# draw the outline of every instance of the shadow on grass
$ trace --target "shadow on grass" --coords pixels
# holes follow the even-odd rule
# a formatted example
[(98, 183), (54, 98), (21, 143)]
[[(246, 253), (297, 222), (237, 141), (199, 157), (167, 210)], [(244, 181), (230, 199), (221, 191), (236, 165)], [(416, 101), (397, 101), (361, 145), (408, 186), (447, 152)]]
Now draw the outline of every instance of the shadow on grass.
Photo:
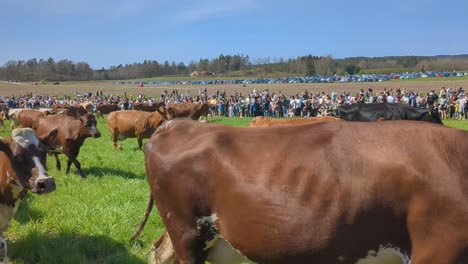
[[(90, 167), (86, 168), (82, 168), (82, 171), (86, 176), (91, 177), (102, 177), (105, 175), (113, 175), (124, 178), (129, 179), (145, 179), (146, 175), (142, 175), (129, 171), (124, 171), (119, 169), (115, 169), (106, 167)], [(70, 176), (71, 175), (75, 174), (71, 171), (70, 172)], [(76, 170), (76, 175), (79, 176), (78, 172)]]
[(43, 214), (40, 212), (30, 208), (29, 205), (29, 200), (28, 198), (26, 199), (20, 203), (18, 210), (14, 216), (15, 220), (22, 224), (25, 224), (31, 221), (37, 221), (43, 218)]
[(7, 241), (8, 245), (8, 258), (15, 263), (45, 263), (49, 264), (58, 263), (65, 263), (69, 264), (82, 263), (117, 263), (142, 264), (146, 262), (128, 252), (123, 243), (117, 242), (106, 236), (87, 236), (70, 233), (56, 235), (37, 233), (31, 233), (25, 238), (13, 241)]

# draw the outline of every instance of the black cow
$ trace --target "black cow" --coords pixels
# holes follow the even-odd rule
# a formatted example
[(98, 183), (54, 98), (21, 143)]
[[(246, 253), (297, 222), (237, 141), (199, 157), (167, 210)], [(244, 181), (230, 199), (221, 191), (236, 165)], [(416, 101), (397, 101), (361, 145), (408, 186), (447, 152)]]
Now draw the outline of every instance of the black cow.
[(425, 109), (416, 108), (406, 104), (398, 103), (379, 103), (377, 104), (356, 104), (344, 105), (339, 108), (339, 117), (344, 120), (349, 121), (361, 121), (368, 122), (382, 120), (411, 120), (432, 122), (439, 124), (443, 124), (441, 119), (437, 111), (432, 111)]

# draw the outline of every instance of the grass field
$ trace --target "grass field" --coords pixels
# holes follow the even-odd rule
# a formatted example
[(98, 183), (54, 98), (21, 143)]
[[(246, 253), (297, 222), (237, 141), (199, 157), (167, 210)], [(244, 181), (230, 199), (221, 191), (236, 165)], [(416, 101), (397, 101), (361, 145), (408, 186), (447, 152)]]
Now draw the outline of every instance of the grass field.
[(192, 95), (198, 94), (199, 89), (203, 90), (206, 89), (210, 95), (218, 90), (226, 90), (228, 96), (236, 91), (245, 95), (252, 92), (253, 89), (260, 91), (267, 89), (271, 92), (281, 92), (286, 95), (291, 95), (300, 94), (306, 90), (313, 93), (324, 92), (330, 94), (335, 90), (339, 92), (344, 91), (352, 93), (371, 87), (377, 92), (386, 89), (406, 88), (414, 91), (423, 92), (434, 90), (438, 93), (442, 87), (452, 87), (455, 91), (458, 87), (462, 87), (466, 90), (468, 86), (468, 77), (464, 77), (438, 78), (423, 78), (404, 80), (393, 80), (385, 82), (323, 83), (298, 83), (276, 84), (249, 84), (245, 85), (239, 84), (193, 85), (146, 85), (143, 87), (127, 84), (115, 84), (111, 81), (64, 82), (59, 85), (45, 84), (33, 85), (30, 83), (16, 83), (0, 82), (0, 96), (25, 95), (26, 93), (56, 95), (63, 96), (64, 94), (73, 95), (77, 92), (83, 94), (87, 92), (95, 93), (101, 90), (103, 94), (112, 95), (118, 95), (122, 96), (125, 92), (129, 95), (137, 95), (141, 93), (151, 97), (159, 97), (165, 91), (179, 90), (179, 92), (191, 91)]
[[(64, 171), (56, 171), (53, 157), (48, 159), (48, 173), (56, 178), (57, 190), (49, 194), (41, 196), (29, 194), (27, 198), (21, 205), (10, 228), (4, 234), (8, 244), (8, 255), (11, 263), (51, 263), (147, 263), (152, 241), (161, 234), (164, 229), (156, 209), (154, 210), (142, 234), (136, 242), (130, 242), (129, 238), (139, 224), (146, 207), (149, 190), (145, 175), (143, 152), (138, 149), (136, 139), (128, 139), (122, 142), (123, 151), (117, 151), (113, 149), (106, 123), (100, 118), (97, 125), (103, 136), (99, 139), (87, 138), (78, 158), (82, 165), (83, 172), (87, 175), (87, 179), (82, 179), (78, 176), (76, 168), (72, 166), (70, 175), (65, 175)], [(238, 126), (247, 126), (252, 118), (211, 118), (217, 123)], [(468, 121), (447, 121), (446, 125), (468, 130)], [(0, 133), (1, 137), (9, 137), (10, 129)], [(66, 158), (61, 156), (62, 164), (66, 164)]]

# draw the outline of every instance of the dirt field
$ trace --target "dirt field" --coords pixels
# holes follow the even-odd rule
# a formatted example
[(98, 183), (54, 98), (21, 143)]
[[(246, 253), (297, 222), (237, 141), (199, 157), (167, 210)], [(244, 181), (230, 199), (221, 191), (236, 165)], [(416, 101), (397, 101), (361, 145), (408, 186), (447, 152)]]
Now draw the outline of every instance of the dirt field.
[(427, 92), (433, 89), (438, 93), (442, 87), (451, 87), (456, 90), (459, 87), (468, 88), (468, 78), (460, 80), (441, 79), (433, 80), (421, 80), (399, 81), (380, 82), (370, 83), (327, 83), (323, 84), (319, 83), (301, 84), (247, 84), (244, 88), (242, 84), (228, 85), (147, 85), (141, 88), (134, 85), (115, 85), (110, 82), (78, 82), (62, 83), (59, 85), (33, 85), (30, 83), (16, 83), (0, 82), (0, 96), (24, 95), (29, 92), (36, 94), (61, 95), (66, 94), (73, 95), (76, 91), (82, 94), (89, 92), (103, 91), (104, 94), (123, 95), (124, 93), (136, 95), (142, 93), (148, 96), (158, 96), (165, 90), (170, 91), (174, 89), (181, 91), (189, 91), (193, 94), (197, 94), (199, 89), (207, 89), (210, 94), (218, 89), (222, 90), (226, 89), (227, 94), (232, 94), (235, 90), (244, 94), (251, 92), (254, 88), (258, 91), (264, 89), (268, 89), (272, 92), (282, 91), (283, 94), (290, 95), (301, 93), (306, 89), (310, 92), (320, 92), (324, 91), (329, 94), (334, 90), (341, 91), (356, 92), (360, 89), (366, 89), (370, 86), (376, 91), (380, 91), (385, 88), (390, 89), (395, 89), (398, 87), (410, 89), (414, 91)]

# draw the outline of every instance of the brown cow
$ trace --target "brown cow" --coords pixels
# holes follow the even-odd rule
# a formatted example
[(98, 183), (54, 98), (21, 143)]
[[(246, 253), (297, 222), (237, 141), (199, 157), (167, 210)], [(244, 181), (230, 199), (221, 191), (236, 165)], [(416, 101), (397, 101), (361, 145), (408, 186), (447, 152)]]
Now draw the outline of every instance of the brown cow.
[(54, 113), (60, 114), (60, 113), (74, 117), (80, 118), (81, 117), (87, 114), (88, 114), (88, 112), (85, 107), (82, 106), (77, 104), (77, 105), (58, 104), (54, 104), (51, 108)]
[(188, 103), (172, 104), (168, 104), (167, 107), (167, 111), (168, 119), (172, 119), (182, 117), (187, 117), (193, 120), (197, 120), (202, 116), (203, 116), (207, 119), (208, 112), (209, 108), (209, 104), (207, 102), (203, 103)]
[[(33, 130), (29, 128), (13, 129), (11, 139), (0, 139), (0, 261), (7, 264), (7, 248), (5, 240), (3, 238), (3, 233), (8, 227), (20, 203), (25, 197), (28, 191), (39, 194), (44, 194), (53, 191), (56, 187), (54, 178), (49, 176), (45, 168), (45, 156), (47, 152), (47, 148), (41, 144), (35, 135)], [(52, 134), (56, 135), (56, 129)]]
[(142, 142), (143, 138), (150, 138), (156, 129), (163, 121), (167, 119), (164, 111), (159, 110), (152, 113), (134, 110), (126, 110), (122, 111), (116, 111), (109, 114), (107, 120), (108, 125), (114, 147), (121, 149), (121, 145), (117, 141), (122, 139), (137, 137), (139, 148), (141, 149), (143, 144)]
[(249, 127), (261, 127), (277, 125), (288, 125), (305, 124), (318, 122), (331, 121), (344, 121), (341, 119), (329, 116), (320, 117), (300, 118), (284, 119), (268, 118), (261, 116), (260, 116), (253, 118), (253, 119), (249, 125)]
[(119, 106), (116, 104), (109, 104), (105, 103), (107, 104), (101, 104), (96, 106), (96, 115), (97, 119), (99, 117), (104, 118), (103, 114), (108, 114), (112, 112), (117, 111), (119, 110)]
[(164, 102), (160, 101), (158, 101), (151, 104), (151, 105), (148, 103), (137, 103), (133, 104), (133, 109), (136, 110), (144, 111), (149, 112), (153, 112), (157, 110), (162, 106), (165, 106)]
[(27, 127), (35, 129), (38, 121), (41, 118), (49, 115), (51, 113), (47, 111), (41, 111), (32, 109), (28, 109), (22, 111), (18, 113), (17, 118), (18, 122), (21, 127)]
[[(468, 234), (462, 230), (468, 227), (468, 182), (466, 178), (468, 164), (464, 159), (468, 145), (468, 132), (424, 122), (396, 121), (363, 123), (347, 122), (323, 122), (292, 126), (274, 126), (263, 128), (239, 128), (182, 120), (173, 120), (160, 126), (144, 147), (146, 170), (151, 192), (168, 234), (159, 240), (152, 251), (151, 262), (169, 254), (175, 263), (202, 263), (215, 255), (220, 246), (231, 246), (249, 260), (261, 263), (353, 263), (380, 246), (392, 245), (411, 255), (411, 264), (437, 263), (468, 263)], [(172, 244), (174, 252), (166, 252), (168, 245)]]
[[(85, 139), (89, 137), (98, 138), (102, 134), (98, 131), (96, 117), (92, 114), (86, 114), (79, 119), (66, 115), (62, 115), (53, 115), (42, 118), (40, 118), (35, 129), (38, 137), (43, 143), (48, 145), (52, 148), (52, 152), (55, 156), (57, 169), (61, 170), (61, 164), (57, 154), (65, 154), (68, 159), (66, 171), (68, 175), (72, 162), (78, 170), (81, 177), (85, 177), (81, 170), (81, 165), (77, 158), (79, 154), (80, 148), (83, 144)], [(58, 133), (55, 140), (47, 142), (45, 135), (49, 134), (52, 129), (58, 129)]]

